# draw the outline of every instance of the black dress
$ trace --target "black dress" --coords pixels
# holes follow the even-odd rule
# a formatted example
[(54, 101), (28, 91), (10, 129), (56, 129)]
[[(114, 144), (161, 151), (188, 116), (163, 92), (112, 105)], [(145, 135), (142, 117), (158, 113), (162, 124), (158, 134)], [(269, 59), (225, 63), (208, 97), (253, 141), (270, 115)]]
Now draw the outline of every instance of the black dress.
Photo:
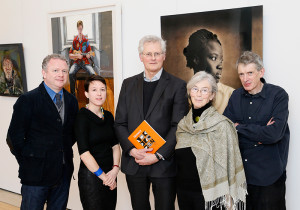
[[(107, 111), (104, 111), (104, 120), (100, 118), (88, 109), (82, 108), (79, 112), (76, 119), (74, 130), (79, 152), (80, 155), (87, 151), (89, 151), (103, 171), (106, 173), (112, 169), (113, 165), (113, 158), (112, 147), (118, 143), (114, 133), (114, 119), (111, 113)], [(80, 194), (80, 198), (84, 210), (92, 209), (91, 210), (97, 209), (102, 210), (114, 210), (116, 205), (117, 190), (115, 189), (111, 191), (108, 186), (104, 186), (102, 180), (88, 170), (84, 163), (81, 160), (78, 176), (78, 183)]]
[[(180, 210), (205, 210), (205, 201), (203, 195), (199, 177), (198, 172), (196, 165), (196, 158), (190, 146), (187, 148), (175, 149), (175, 154), (177, 166), (176, 186), (178, 203)], [(194, 122), (196, 122), (195, 118), (198, 116), (201, 116), (202, 112), (211, 106), (210, 102), (203, 107), (199, 109), (194, 109), (192, 106), (193, 112), (193, 118)], [(211, 209), (219, 209), (219, 207), (215, 206)]]

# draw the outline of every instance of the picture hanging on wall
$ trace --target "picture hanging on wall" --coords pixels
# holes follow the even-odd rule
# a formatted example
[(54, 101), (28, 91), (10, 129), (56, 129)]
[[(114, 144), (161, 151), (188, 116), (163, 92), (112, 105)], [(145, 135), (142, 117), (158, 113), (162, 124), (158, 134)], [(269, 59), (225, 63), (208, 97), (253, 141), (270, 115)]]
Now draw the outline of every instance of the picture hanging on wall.
[(250, 7), (222, 10), (165, 16), (161, 16), (161, 28), (162, 38), (167, 41), (167, 46), (166, 59), (164, 63), (164, 68), (172, 74), (188, 82), (194, 74), (200, 71), (205, 71), (212, 74), (217, 79), (219, 92), (216, 97), (216, 101), (220, 101), (222, 107), (221, 110), (225, 109), (229, 98), (233, 90), (241, 87), (235, 64), (242, 52), (247, 50), (252, 51), (258, 54), (262, 57), (263, 53), (263, 6)]
[(27, 92), (27, 87), (26, 76), (25, 65), (24, 60), (23, 47), (21, 43), (14, 44), (0, 44), (0, 61), (1, 59), (0, 68), (0, 96), (12, 96), (19, 97), (22, 93)]
[(88, 100), (85, 96), (84, 83), (89, 76), (94, 74), (102, 76), (105, 79), (107, 87), (107, 98), (103, 108), (113, 113), (114, 113), (114, 70), (115, 68), (114, 45), (113, 45), (117, 36), (113, 36), (116, 25), (114, 22), (116, 12), (109, 7), (98, 8), (100, 9), (88, 10), (82, 10), (59, 13), (51, 14), (52, 45), (53, 53), (63, 54), (69, 62), (69, 82), (66, 84), (65, 89), (71, 92), (77, 98), (80, 108), (85, 106), (88, 102)]

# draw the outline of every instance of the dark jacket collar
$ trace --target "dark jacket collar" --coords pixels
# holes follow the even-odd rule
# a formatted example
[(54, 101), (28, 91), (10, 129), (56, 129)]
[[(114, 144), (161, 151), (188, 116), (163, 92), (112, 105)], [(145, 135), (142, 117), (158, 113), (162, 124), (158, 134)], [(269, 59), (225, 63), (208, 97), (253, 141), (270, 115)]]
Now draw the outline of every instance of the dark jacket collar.
[[(57, 114), (57, 117), (61, 117), (60, 116), (54, 103), (47, 91), (44, 85), (44, 82), (43, 82), (39, 85), (38, 89), (42, 95), (49, 105), (49, 108), (51, 108), (53, 112)], [(70, 94), (70, 93), (64, 89), (63, 88), (64, 105), (65, 112), (64, 117), (64, 123), (67, 122), (67, 118), (68, 116), (67, 112), (69, 109), (70, 101), (70, 97), (67, 96)]]
[(243, 88), (243, 93), (245, 96), (258, 97), (266, 98), (266, 89), (267, 83), (265, 79), (263, 78), (261, 78), (260, 81), (264, 84), (262, 90), (258, 93), (254, 95), (251, 94)]

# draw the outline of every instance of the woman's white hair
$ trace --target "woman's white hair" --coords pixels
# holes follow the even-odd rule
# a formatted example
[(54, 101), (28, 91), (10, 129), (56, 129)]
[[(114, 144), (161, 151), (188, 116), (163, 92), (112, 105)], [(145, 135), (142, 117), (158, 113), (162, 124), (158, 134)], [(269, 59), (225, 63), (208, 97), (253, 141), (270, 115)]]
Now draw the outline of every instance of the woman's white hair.
[(161, 47), (162, 53), (166, 53), (166, 41), (159, 37), (154, 35), (147, 35), (143, 37), (139, 42), (138, 50), (139, 54), (143, 53), (144, 48), (144, 44), (147, 43), (151, 42), (154, 43), (160, 43)]
[(217, 85), (215, 78), (210, 74), (204, 71), (199, 71), (201, 72), (198, 72), (191, 78), (187, 84), (187, 92), (188, 96), (190, 96), (190, 92), (193, 87), (199, 82), (205, 80), (206, 80), (210, 83), (211, 87), (212, 94), (213, 93), (217, 93), (218, 88)]

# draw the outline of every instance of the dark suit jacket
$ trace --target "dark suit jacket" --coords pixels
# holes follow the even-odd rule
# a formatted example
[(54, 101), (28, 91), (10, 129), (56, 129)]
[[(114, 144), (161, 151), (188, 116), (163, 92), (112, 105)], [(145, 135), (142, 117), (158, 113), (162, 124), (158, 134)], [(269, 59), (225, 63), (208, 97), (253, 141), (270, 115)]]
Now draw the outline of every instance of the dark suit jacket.
[(73, 153), (72, 146), (75, 142), (73, 135), (73, 123), (78, 110), (78, 104), (76, 98), (64, 89), (64, 104), (65, 108), (64, 125), (55, 105), (46, 90), (42, 82), (39, 87), (20, 96), (15, 104), (12, 118), (8, 132), (8, 140), (11, 145), (11, 150), (18, 160), (19, 166), (19, 175), (22, 184), (36, 186), (51, 186), (57, 184), (62, 177), (63, 161), (63, 155), (65, 160), (65, 165), (67, 169), (67, 175), (71, 177), (73, 170)]
[[(186, 83), (163, 70), (162, 74), (154, 93), (146, 117), (143, 113), (143, 84), (144, 78), (142, 73), (124, 80), (122, 85), (117, 108), (115, 120), (115, 130), (123, 151), (122, 155), (121, 170), (126, 174), (131, 175), (135, 175), (140, 167), (148, 167), (149, 169), (147, 175), (154, 177), (171, 177), (176, 175), (176, 168), (173, 155), (176, 142), (176, 138), (175, 134), (178, 122), (185, 116), (188, 110), (188, 104), (186, 88)], [(128, 140), (129, 135), (134, 131), (143, 120), (145, 120), (167, 141), (157, 152), (161, 154), (166, 160), (162, 160), (150, 166), (140, 166), (135, 162), (134, 158), (129, 155), (129, 151), (135, 146)]]

